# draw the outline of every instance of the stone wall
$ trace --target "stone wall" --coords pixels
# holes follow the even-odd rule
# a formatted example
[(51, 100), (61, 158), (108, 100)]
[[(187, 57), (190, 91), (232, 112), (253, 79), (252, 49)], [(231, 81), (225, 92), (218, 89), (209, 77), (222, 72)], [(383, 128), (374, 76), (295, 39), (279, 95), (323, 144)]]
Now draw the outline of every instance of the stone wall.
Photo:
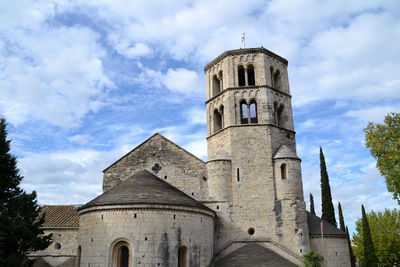
[(201, 200), (207, 197), (207, 173), (205, 163), (191, 154), (173, 143), (159, 134), (155, 134), (136, 148), (124, 156), (104, 171), (103, 186), (103, 190), (106, 191), (111, 188), (120, 183), (137, 172), (145, 169), (179, 189), (188, 195), (196, 199)]
[[(347, 238), (330, 236), (324, 236), (325, 255), (327, 262), (327, 267), (346, 267), (351, 266), (350, 261), (350, 257)], [(317, 254), (322, 257), (324, 255), (322, 243), (321, 236), (310, 236), (310, 248)]]
[(78, 232), (78, 228), (74, 229), (45, 229), (43, 234), (53, 234), (53, 240), (49, 247), (44, 250), (31, 253), (30, 257), (37, 260), (35, 267), (39, 267), (44, 266), (43, 261), (51, 266), (70, 267), (74, 267), (75, 263), (75, 257), (77, 253)]
[(173, 209), (160, 206), (148, 206), (139, 208), (117, 208), (104, 210), (80, 211), (79, 245), (81, 246), (81, 266), (89, 266), (94, 267), (109, 266), (114, 244), (120, 240), (127, 242), (131, 247), (133, 260), (130, 266), (152, 267), (157, 266), (177, 266), (179, 246), (186, 246), (188, 250), (187, 256), (188, 266), (209, 266), (213, 256), (213, 243), (214, 221), (213, 214), (199, 209), (178, 207)]

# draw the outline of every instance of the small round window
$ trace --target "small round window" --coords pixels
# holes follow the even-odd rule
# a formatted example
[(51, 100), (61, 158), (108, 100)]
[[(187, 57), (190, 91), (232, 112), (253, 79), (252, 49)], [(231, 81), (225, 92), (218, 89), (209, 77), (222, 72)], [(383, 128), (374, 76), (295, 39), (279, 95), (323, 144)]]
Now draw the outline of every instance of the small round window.
[(249, 228), (248, 231), (249, 236), (250, 235), (254, 235), (255, 231), (255, 229), (253, 228)]
[(56, 251), (57, 250), (61, 249), (61, 244), (60, 243), (56, 243), (54, 247), (55, 247)]

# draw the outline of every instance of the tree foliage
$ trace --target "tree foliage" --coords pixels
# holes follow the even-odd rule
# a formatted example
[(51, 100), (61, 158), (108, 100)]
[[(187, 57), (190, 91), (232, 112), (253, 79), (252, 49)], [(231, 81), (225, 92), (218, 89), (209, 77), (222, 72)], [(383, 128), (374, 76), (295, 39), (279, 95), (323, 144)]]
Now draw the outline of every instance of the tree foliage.
[(31, 251), (44, 250), (51, 242), (51, 235), (43, 235), (43, 231), (40, 228), (44, 221), (44, 217), (39, 218), (40, 208), (36, 200), (36, 191), (28, 194), (21, 189), (19, 185), (23, 177), (19, 173), (16, 157), (10, 154), (10, 140), (7, 139), (6, 123), (4, 117), (0, 121), (0, 266), (7, 266), (12, 267), (29, 266), (33, 263), (27, 259), (27, 254)]
[(310, 212), (315, 215), (316, 215), (314, 205), (314, 201), (312, 193), (310, 193)]
[(340, 228), (344, 233), (345, 231), (345, 226), (343, 214), (342, 209), (340, 202), (338, 202), (338, 206), (339, 218), (339, 222)]
[(309, 253), (303, 255), (305, 267), (320, 267), (321, 258), (311, 249), (309, 252)]
[(383, 123), (372, 123), (371, 121), (365, 129), (364, 128), (366, 145), (369, 148), (372, 155), (377, 161), (377, 167), (380, 171), (381, 175), (385, 177), (388, 191), (393, 193), (394, 198), (397, 199), (400, 205), (400, 200), (399, 196), (400, 192), (400, 113), (389, 113), (385, 118)]
[(328, 222), (335, 226), (337, 226), (337, 222), (336, 221), (334, 207), (332, 201), (331, 193), (328, 174), (326, 169), (326, 165), (324, 156), (321, 146), (320, 148), (320, 161), (321, 183), (321, 197), (322, 199), (321, 203), (322, 207), (322, 219), (323, 219)]
[[(386, 209), (382, 212), (377, 212), (372, 211), (366, 214), (370, 228), (370, 232), (378, 261), (380, 266), (398, 266), (400, 263), (400, 211), (395, 209), (392, 210)], [(362, 261), (364, 261), (363, 231), (362, 224), (362, 219), (356, 220), (356, 231), (353, 235), (354, 254)]]
[(356, 265), (356, 257), (354, 255), (353, 249), (351, 243), (349, 233), (348, 227), (346, 225), (346, 231), (345, 231), (348, 237), (348, 244), (350, 256), (350, 259), (351, 267), (355, 267)]

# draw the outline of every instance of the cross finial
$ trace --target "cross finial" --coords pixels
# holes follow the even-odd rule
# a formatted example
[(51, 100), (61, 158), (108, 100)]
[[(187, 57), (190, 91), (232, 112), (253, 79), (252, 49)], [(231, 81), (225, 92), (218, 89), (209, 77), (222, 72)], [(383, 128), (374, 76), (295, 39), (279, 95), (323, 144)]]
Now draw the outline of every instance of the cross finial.
[(241, 40), (243, 45), (243, 48), (245, 48), (246, 34), (247, 33), (243, 32)]

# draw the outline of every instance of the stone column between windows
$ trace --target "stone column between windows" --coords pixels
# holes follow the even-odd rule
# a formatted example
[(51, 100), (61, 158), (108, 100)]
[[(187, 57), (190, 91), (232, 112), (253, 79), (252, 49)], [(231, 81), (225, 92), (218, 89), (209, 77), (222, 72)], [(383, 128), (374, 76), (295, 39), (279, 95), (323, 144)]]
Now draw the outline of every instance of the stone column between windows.
[[(247, 103), (246, 102), (247, 106), (248, 118), (248, 124), (252, 123), (251, 122), (251, 116), (250, 105)], [(246, 73), (247, 75), (247, 70)], [(247, 79), (246, 80), (247, 82)]]
[(248, 86), (248, 75), (247, 68), (248, 67), (244, 68), (245, 76), (245, 86)]

